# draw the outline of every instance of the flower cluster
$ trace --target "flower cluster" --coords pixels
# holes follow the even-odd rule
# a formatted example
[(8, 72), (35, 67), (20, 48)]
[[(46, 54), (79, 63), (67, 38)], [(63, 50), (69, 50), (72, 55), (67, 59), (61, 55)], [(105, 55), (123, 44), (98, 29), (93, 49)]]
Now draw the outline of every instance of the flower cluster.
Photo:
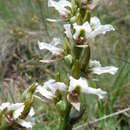
[[(114, 75), (118, 71), (118, 67), (110, 66), (102, 67), (99, 61), (93, 60), (92, 61), (91, 56), (90, 45), (92, 40), (97, 36), (101, 34), (106, 34), (106, 32), (113, 31), (115, 30), (113, 26), (109, 24), (102, 25), (99, 19), (95, 16), (91, 16), (91, 12), (98, 4), (100, 0), (71, 0), (71, 2), (66, 0), (61, 0), (57, 1), (53, 0), (48, 0), (48, 7), (54, 7), (59, 13), (62, 19), (52, 19), (48, 18), (47, 20), (51, 22), (65, 22), (64, 27), (64, 32), (65, 36), (63, 40), (54, 37), (50, 43), (42, 42), (38, 41), (38, 46), (40, 50), (47, 50), (52, 53), (54, 59), (43, 59), (39, 61), (43, 63), (49, 63), (56, 62), (59, 60), (66, 64), (63, 66), (59, 66), (59, 71), (56, 75), (54, 79), (50, 79), (47, 81), (45, 81), (43, 85), (33, 84), (24, 94), (27, 100), (25, 103), (19, 103), (13, 104), (7, 103), (3, 103), (0, 108), (0, 122), (5, 120), (7, 124), (13, 124), (13, 126), (18, 126), (26, 128), (32, 128), (32, 123), (27, 121), (26, 120), (33, 116), (35, 112), (31, 108), (33, 101), (33, 97), (37, 98), (44, 102), (49, 103), (54, 103), (58, 106), (62, 105), (59, 110), (63, 116), (61, 119), (61, 126), (60, 130), (69, 130), (72, 122), (76, 122), (80, 118), (84, 112), (82, 110), (82, 106), (80, 102), (80, 96), (82, 93), (89, 94), (93, 94), (97, 96), (101, 101), (106, 95), (108, 93), (100, 88), (97, 88), (90, 76), (94, 74), (99, 75), (107, 73)], [(76, 112), (76, 117), (71, 115), (71, 110), (72, 106)], [(41, 1), (37, 0), (38, 4)]]
[[(65, 39), (63, 41), (58, 38), (54, 38), (50, 44), (43, 42), (38, 42), (39, 49), (41, 50), (45, 49), (49, 51), (55, 56), (59, 58), (65, 62), (68, 66), (69, 71), (67, 71), (66, 78), (68, 79), (68, 83), (67, 83), (63, 81), (59, 78), (59, 80), (53, 79), (46, 81), (43, 85), (39, 85), (36, 90), (36, 93), (40, 93), (43, 97), (45, 99), (41, 99), (41, 97), (37, 96), (36, 97), (46, 102), (57, 102), (64, 99), (61, 98), (63, 92), (64, 93), (65, 93), (68, 101), (76, 110), (80, 111), (80, 102), (79, 98), (80, 94), (84, 93), (89, 94), (93, 94), (97, 95), (102, 100), (107, 93), (99, 88), (93, 88), (89, 82), (90, 78), (89, 79), (89, 75), (94, 74), (100, 75), (106, 73), (112, 74), (113, 75), (117, 72), (118, 68), (113, 66), (110, 66), (102, 67), (99, 61), (93, 60), (90, 59), (90, 49), (89, 45), (92, 39), (101, 34), (106, 34), (106, 32), (115, 30), (113, 26), (109, 24), (103, 25), (101, 23), (99, 19), (95, 16), (91, 17), (91, 13), (89, 9), (87, 9), (95, 5), (95, 1), (91, 1), (91, 3), (87, 2), (85, 3), (82, 1), (75, 1), (73, 0), (70, 2), (66, 0), (58, 0), (60, 1), (49, 0), (48, 2), (48, 6), (50, 7), (54, 7), (59, 13), (62, 18), (62, 20), (47, 19), (52, 22), (66, 21), (67, 22), (64, 26)], [(56, 60), (41, 60), (41, 62), (45, 63), (49, 63), (56, 62)]]

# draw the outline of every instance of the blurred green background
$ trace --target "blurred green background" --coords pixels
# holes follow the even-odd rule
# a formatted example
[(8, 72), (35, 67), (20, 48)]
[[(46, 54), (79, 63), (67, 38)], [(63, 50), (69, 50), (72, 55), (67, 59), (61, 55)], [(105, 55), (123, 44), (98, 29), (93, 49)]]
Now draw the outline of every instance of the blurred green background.
[[(21, 100), (20, 95), (28, 86), (34, 82), (39, 82), (43, 83), (51, 75), (53, 77), (52, 72), (56, 71), (56, 64), (52, 65), (47, 65), (39, 63), (39, 59), (49, 59), (54, 58), (46, 50), (41, 52), (38, 48), (37, 43), (38, 40), (47, 42), (51, 41), (53, 37), (59, 37), (62, 39), (64, 35), (62, 23), (58, 24), (46, 22), (46, 18), (58, 18), (58, 13), (52, 8), (47, 8), (47, 0), (41, 0), (39, 4), (36, 0), (0, 0), (0, 103), (8, 101), (17, 102)], [(103, 115), (111, 113), (130, 106), (130, 78), (129, 74), (130, 70), (130, 15), (130, 1), (126, 0), (101, 0), (100, 5), (93, 11), (92, 15), (98, 16), (101, 20), (102, 24), (111, 24), (115, 27), (116, 31), (114, 32), (109, 32), (103, 36), (98, 36), (91, 44), (92, 59), (100, 60), (103, 66), (113, 65), (119, 68), (118, 74), (114, 76), (107, 74), (100, 76), (92, 76), (99, 81), (96, 81), (96, 85), (107, 91), (108, 95), (104, 102), (99, 102), (92, 96), (87, 96), (81, 97), (83, 103), (87, 105), (87, 109), (85, 115), (80, 123), (86, 122), (103, 116)], [(35, 126), (34, 130), (56, 130), (59, 125), (55, 125), (59, 122), (58, 114), (55, 107), (53, 105), (49, 106), (38, 101), (34, 107), (36, 108), (36, 121), (38, 125)], [(82, 129), (93, 129), (91, 128), (106, 130), (128, 130), (130, 127), (130, 120), (128, 116), (122, 113), (121, 115), (102, 121), (96, 124), (96, 126), (90, 126)]]

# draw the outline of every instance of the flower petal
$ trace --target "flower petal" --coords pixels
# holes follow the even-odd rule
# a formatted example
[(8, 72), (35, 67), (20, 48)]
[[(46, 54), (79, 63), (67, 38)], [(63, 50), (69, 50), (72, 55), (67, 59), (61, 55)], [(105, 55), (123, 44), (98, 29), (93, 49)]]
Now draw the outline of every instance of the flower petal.
[(17, 121), (18, 124), (25, 128), (32, 128), (32, 123), (30, 122), (28, 122), (24, 120), (21, 119)]
[(20, 116), (24, 109), (24, 103), (15, 103), (17, 104), (12, 104), (7, 107), (8, 108), (8, 112), (9, 111), (13, 110), (14, 111), (13, 114), (13, 118), (16, 119)]
[(116, 73), (117, 73), (118, 69), (117, 67), (111, 66), (102, 67), (99, 61), (94, 60), (90, 60), (89, 65), (91, 71), (92, 69), (92, 73), (100, 75), (100, 74), (109, 73), (113, 75)]
[(94, 94), (98, 96), (100, 98), (98, 99), (103, 99), (104, 97), (104, 96), (108, 93), (104, 91), (99, 88), (97, 89), (90, 87), (83, 87), (81, 92), (83, 93), (90, 94)]
[(100, 75), (105, 73), (109, 73), (113, 75), (117, 73), (118, 69), (117, 67), (112, 66), (109, 66), (105, 67), (96, 67), (91, 70), (93, 70), (92, 74), (93, 73)]
[(49, 99), (44, 99), (36, 95), (34, 95), (34, 97), (45, 103), (52, 103), (54, 101)]
[(63, 50), (64, 49), (58, 48), (50, 44), (43, 42), (38, 41), (38, 45), (41, 50), (43, 49), (47, 49), (48, 51), (52, 52), (52, 54), (56, 55), (60, 55)]
[(77, 47), (82, 48), (87, 48), (89, 46), (85, 44), (83, 45), (76, 45)]
[(7, 109), (10, 104), (9, 102), (8, 102), (4, 103), (2, 103), (0, 107), (0, 111), (3, 111), (6, 107)]
[(77, 87), (81, 87), (79, 88), (81, 92), (82, 86), (87, 87), (88, 87), (88, 84), (85, 78), (81, 77), (80, 76), (80, 80), (79, 78), (78, 80), (74, 78), (71, 76), (70, 77), (70, 83), (69, 90), (67, 91), (71, 92), (77, 88)]
[(67, 99), (70, 104), (78, 111), (80, 111), (80, 102), (78, 97), (74, 97), (70, 95), (67, 95)]
[(54, 100), (52, 99), (56, 97), (55, 96), (51, 91), (49, 91), (45, 88), (41, 86), (38, 86), (36, 89), (36, 93), (39, 93), (44, 97), (50, 100)]
[(65, 91), (67, 88), (67, 87), (64, 83), (60, 82), (56, 82), (55, 80), (51, 79), (45, 82), (43, 87), (50, 90), (54, 95), (57, 89), (58, 90), (61, 92)]
[(51, 42), (50, 44), (53, 46), (55, 46), (59, 45), (63, 43), (60, 38), (58, 38), (54, 37)]
[(17, 110), (13, 112), (13, 118), (16, 119), (21, 115), (24, 110), (24, 104), (21, 104), (21, 105)]
[(94, 25), (94, 29), (100, 25), (101, 25), (100, 20), (98, 17), (94, 16), (95, 17), (91, 17), (90, 22), (91, 26), (93, 27)]
[(50, 22), (58, 23), (63, 22), (65, 21), (62, 19), (53, 19), (47, 18), (46, 20)]
[(33, 117), (35, 114), (35, 110), (34, 112), (33, 106), (30, 110), (30, 111), (28, 115), (28, 116)]
[(90, 60), (89, 65), (89, 67), (101, 67), (101, 65), (99, 61), (94, 60)]
[(103, 25), (101, 25), (100, 20), (100, 19), (95, 16), (91, 18), (90, 23), (91, 26), (93, 31), (89, 34), (89, 38), (93, 38), (100, 34), (104, 34), (109, 31), (114, 31), (115, 30), (113, 26), (109, 24)]
[(70, 24), (64, 24), (64, 26), (65, 32), (64, 32), (69, 39), (72, 39), (71, 26)]
[(100, 34), (106, 34), (106, 32), (110, 31), (114, 31), (115, 30), (113, 26), (109, 24), (105, 25), (101, 25), (96, 27), (95, 30), (90, 33), (89, 38), (93, 38)]
[(57, 61), (58, 60), (41, 60), (39, 61), (46, 64), (50, 63), (53, 63)]
[(70, 11), (64, 7), (70, 7), (71, 9), (71, 3), (69, 1), (65, 0), (59, 0), (58, 2), (53, 0), (48, 0), (48, 6), (50, 7), (54, 7), (59, 13), (64, 15), (67, 11), (68, 12)]

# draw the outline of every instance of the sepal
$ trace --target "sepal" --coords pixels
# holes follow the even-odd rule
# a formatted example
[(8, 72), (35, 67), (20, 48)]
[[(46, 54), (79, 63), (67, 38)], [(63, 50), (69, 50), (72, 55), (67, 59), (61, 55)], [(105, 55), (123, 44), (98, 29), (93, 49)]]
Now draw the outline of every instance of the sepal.
[(27, 99), (26, 100), (24, 103), (25, 106), (23, 111), (19, 118), (20, 119), (25, 119), (28, 115), (31, 109), (32, 105), (34, 102), (34, 97), (32, 96)]
[(65, 55), (69, 54), (69, 53), (71, 49), (70, 43), (69, 42), (67, 38), (65, 36), (64, 41), (64, 45)]
[(23, 101), (24, 100), (32, 96), (36, 89), (38, 85), (38, 83), (33, 83), (30, 87), (25, 90), (22, 96)]
[(79, 60), (76, 60), (72, 68), (72, 75), (75, 79), (79, 79), (80, 77), (80, 68), (81, 66)]
[(90, 59), (90, 47), (88, 45), (88, 47), (84, 49), (80, 58), (81, 66), (82, 70), (85, 70), (83, 71), (88, 72), (88, 67)]

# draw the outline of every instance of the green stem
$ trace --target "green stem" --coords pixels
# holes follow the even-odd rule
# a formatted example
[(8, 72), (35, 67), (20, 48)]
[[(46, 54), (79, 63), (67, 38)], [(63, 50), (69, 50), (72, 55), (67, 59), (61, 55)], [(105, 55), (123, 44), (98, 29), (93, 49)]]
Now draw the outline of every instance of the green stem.
[(71, 126), (69, 116), (70, 115), (71, 107), (72, 107), (70, 103), (68, 102), (66, 102), (66, 106), (65, 113), (63, 117), (61, 117), (60, 127), (59, 130), (71, 130), (71, 127), (70, 124)]
[(44, 24), (45, 30), (47, 34), (48, 39), (50, 39), (50, 36), (48, 31), (47, 24), (45, 19), (46, 19), (43, 13), (42, 4), (40, 1), (38, 4), (39, 6), (41, 16), (42, 20), (42, 21)]

